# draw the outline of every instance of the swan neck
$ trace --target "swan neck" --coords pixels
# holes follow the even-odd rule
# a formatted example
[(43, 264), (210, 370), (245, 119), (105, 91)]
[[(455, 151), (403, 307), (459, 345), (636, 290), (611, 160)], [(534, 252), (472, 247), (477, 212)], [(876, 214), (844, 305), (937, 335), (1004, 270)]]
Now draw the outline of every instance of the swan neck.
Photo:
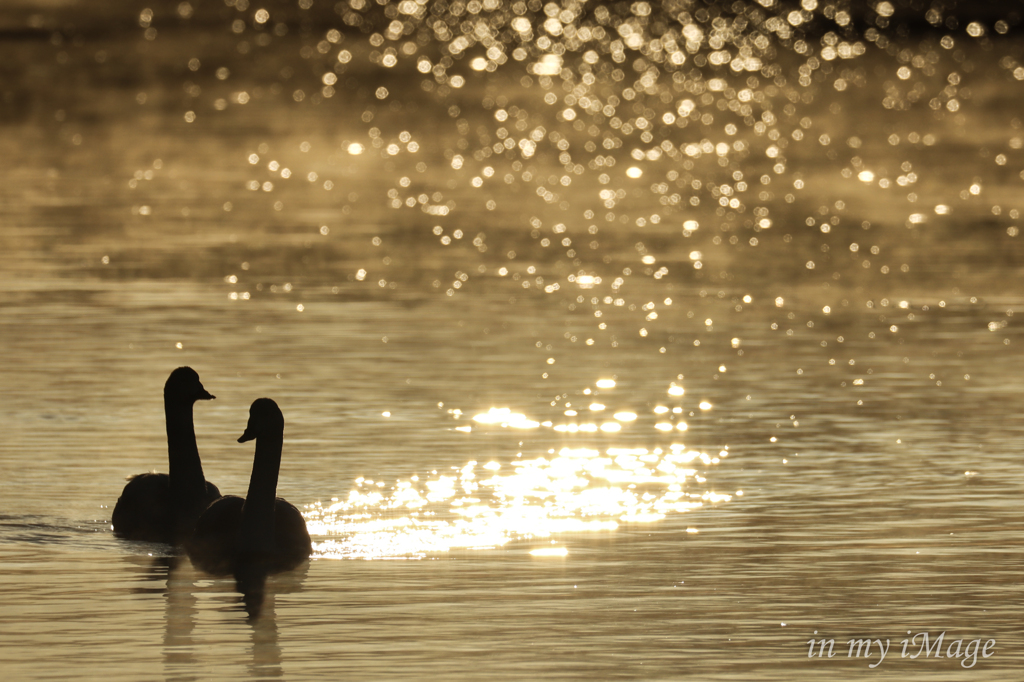
[(273, 545), (274, 531), (274, 513), (283, 442), (283, 431), (278, 433), (260, 435), (256, 441), (254, 461), (249, 487), (243, 508), (240, 532), (242, 545), (247, 549), (268, 549)]
[(187, 504), (189, 500), (202, 499), (205, 495), (206, 485), (196, 440), (193, 418), (193, 406), (191, 402), (184, 403), (168, 400), (165, 396), (165, 410), (169, 463), (169, 475), (172, 497), (179, 502)]

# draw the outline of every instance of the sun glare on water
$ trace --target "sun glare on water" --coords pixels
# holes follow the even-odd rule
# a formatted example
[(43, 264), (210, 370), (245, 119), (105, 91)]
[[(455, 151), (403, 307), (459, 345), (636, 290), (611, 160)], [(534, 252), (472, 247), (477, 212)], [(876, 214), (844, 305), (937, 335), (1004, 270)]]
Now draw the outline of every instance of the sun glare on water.
[[(645, 415), (620, 410), (615, 413), (616, 421), (599, 424), (573, 420), (568, 423), (533, 420), (508, 408), (492, 408), (473, 417), (476, 428), (549, 429), (559, 433), (590, 433), (587, 447), (569, 446), (533, 453), (509, 453), (508, 461), (469, 462), (461, 467), (387, 484), (359, 477), (346, 498), (312, 505), (305, 514), (318, 557), (345, 559), (419, 558), (456, 549), (485, 549), (501, 547), (513, 541), (548, 541), (566, 532), (611, 532), (624, 523), (650, 523), (712, 503), (729, 500), (732, 496), (708, 491), (703, 473), (729, 455), (726, 448), (713, 456), (676, 442), (653, 445), (686, 424), (662, 422), (665, 416)], [(547, 546), (529, 551), (534, 556), (566, 556), (567, 548)]]

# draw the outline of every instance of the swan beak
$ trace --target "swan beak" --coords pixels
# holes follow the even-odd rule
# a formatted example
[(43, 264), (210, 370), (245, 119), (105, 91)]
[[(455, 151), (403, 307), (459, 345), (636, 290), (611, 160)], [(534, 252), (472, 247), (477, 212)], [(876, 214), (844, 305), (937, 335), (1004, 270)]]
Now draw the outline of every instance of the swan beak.
[(201, 385), (199, 393), (197, 400), (211, 400), (215, 399), (215, 396), (211, 394), (207, 391)]
[(238, 439), (237, 443), (242, 443), (250, 441), (256, 439), (256, 435), (250, 428), (246, 428), (245, 432)]

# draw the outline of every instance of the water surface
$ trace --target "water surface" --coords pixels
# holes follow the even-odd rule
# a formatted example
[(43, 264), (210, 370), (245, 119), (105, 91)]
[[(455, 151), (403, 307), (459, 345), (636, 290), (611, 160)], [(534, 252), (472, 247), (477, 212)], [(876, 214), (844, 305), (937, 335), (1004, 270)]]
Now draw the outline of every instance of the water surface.
[[(879, 6), (864, 12), (833, 4), (631, 5), (344, 3), (155, 3), (130, 10), (24, 0), (0, 15), (3, 64), (0, 309), (0, 424), (0, 657), (7, 679), (175, 679), (355, 676), (370, 679), (863, 679), (1013, 679), (1021, 661), (1020, 371), (1020, 297), (1021, 49), (1014, 12)], [(251, 617), (233, 579), (206, 577), (166, 547), (114, 539), (108, 518), (126, 475), (167, 466), (160, 388), (172, 368), (190, 364), (217, 399), (194, 410), (206, 476), (227, 493), (247, 486), (252, 449), (236, 443), (254, 397), (274, 397), (288, 421), (279, 493), (306, 512), (316, 551), (308, 567), (269, 579), (258, 617)], [(901, 656), (902, 639), (945, 632), (943, 658)], [(992, 657), (945, 658), (950, 641), (996, 640)], [(850, 638), (890, 640), (887, 657), (847, 657)], [(834, 658), (808, 657), (809, 639), (835, 639)]]

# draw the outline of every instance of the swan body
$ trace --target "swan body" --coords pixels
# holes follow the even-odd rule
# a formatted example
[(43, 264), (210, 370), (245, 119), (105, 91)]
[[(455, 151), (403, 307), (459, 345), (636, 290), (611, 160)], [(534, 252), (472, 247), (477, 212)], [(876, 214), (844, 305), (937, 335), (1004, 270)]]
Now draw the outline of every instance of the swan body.
[(239, 442), (256, 440), (254, 461), (247, 497), (225, 496), (212, 503), (197, 521), (194, 534), (186, 546), (193, 563), (202, 570), (215, 574), (237, 573), (241, 568), (256, 567), (269, 573), (291, 570), (307, 560), (313, 550), (304, 519), (296, 507), (276, 495), (283, 442), (284, 417), (273, 399), (262, 398), (252, 403), (247, 427)]
[(112, 524), (115, 535), (125, 539), (176, 544), (184, 541), (190, 535), (198, 517), (210, 502), (221, 496), (215, 485), (205, 480), (196, 442), (193, 419), (193, 404), (199, 400), (215, 399), (202, 385), (196, 372), (189, 367), (180, 367), (172, 372), (164, 387), (164, 399), (168, 448), (169, 473), (142, 473), (130, 478), (116, 504), (112, 514)]

